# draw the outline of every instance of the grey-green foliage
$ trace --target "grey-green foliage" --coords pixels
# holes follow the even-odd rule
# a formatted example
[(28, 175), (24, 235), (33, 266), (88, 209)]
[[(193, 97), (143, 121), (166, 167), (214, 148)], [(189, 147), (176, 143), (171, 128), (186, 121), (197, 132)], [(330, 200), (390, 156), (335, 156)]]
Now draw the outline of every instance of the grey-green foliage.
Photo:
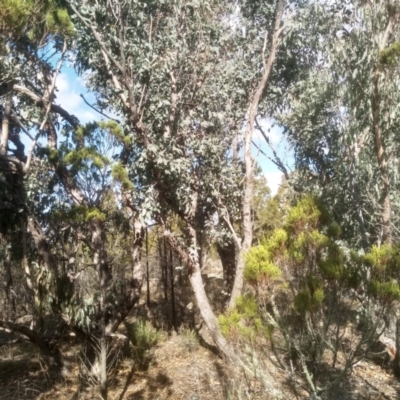
[[(279, 38), (277, 50), (272, 71), (263, 93), (259, 109), (259, 116), (270, 117), (277, 111), (287, 108), (285, 93), (295, 81), (304, 75), (317, 56), (313, 50), (314, 42), (318, 41), (318, 36), (314, 36), (308, 32), (315, 29), (316, 21), (309, 21), (312, 13), (312, 3), (308, 0), (286, 0), (283, 4), (283, 13), (280, 26), (283, 30)], [(251, 96), (259, 82), (263, 72), (263, 48), (265, 52), (265, 60), (267, 60), (270, 52), (278, 1), (240, 0), (238, 4), (240, 8), (238, 23), (241, 29), (237, 39), (237, 51), (241, 54), (238, 74), (243, 80), (247, 96)]]
[(397, 153), (399, 149), (398, 144), (399, 104), (397, 48), (400, 32), (396, 24), (392, 25), (386, 48), (383, 52), (378, 51), (392, 15), (397, 18), (399, 11), (396, 7), (384, 2), (369, 3), (358, 1), (351, 4), (345, 1), (331, 2), (316, 2), (305, 21), (312, 19), (309, 30), (302, 29), (303, 54), (314, 54), (308, 66), (285, 94), (284, 102), (287, 106), (277, 117), (286, 129), (287, 137), (294, 147), (298, 174), (298, 187), (307, 187), (322, 195), (342, 225), (346, 235), (357, 243), (366, 246), (380, 239), (380, 221), (381, 173), (378, 166), (372, 126), (372, 112), (373, 80), (375, 72), (379, 71), (380, 110), (381, 116), (380, 127), (388, 154), (393, 223), (396, 224), (399, 205), (396, 196), (399, 186)]
[[(137, 189), (141, 191), (146, 217), (171, 211), (191, 219), (196, 212), (205, 225), (222, 202), (231, 214), (236, 214), (241, 193), (238, 177), (241, 173), (240, 169), (231, 166), (229, 159), (232, 137), (231, 126), (237, 127), (238, 114), (244, 115), (243, 103), (238, 105), (232, 79), (235, 70), (230, 55), (232, 44), (231, 26), (223, 21), (228, 19), (229, 10), (222, 2), (205, 0), (167, 2), (163, 1), (113, 2), (98, 1), (94, 5), (87, 3), (78, 6), (79, 11), (101, 35), (102, 43), (119, 64), (126, 63), (126, 71), (131, 87), (123, 86), (127, 81), (126, 75), (111, 62), (109, 68), (105, 65), (102, 52), (89, 29), (75, 16), (74, 21), (79, 32), (76, 41), (77, 62), (80, 70), (91, 70), (89, 85), (98, 92), (99, 105), (110, 105), (123, 115), (125, 130), (131, 133), (132, 145), (128, 159), (131, 166), (130, 176)], [(135, 112), (120, 100), (121, 91), (129, 98), (129, 89), (136, 104)], [(191, 210), (193, 194), (199, 195), (197, 210)], [(120, 90), (110, 78), (110, 70), (122, 85)], [(119, 6), (123, 7), (121, 17), (117, 15)]]

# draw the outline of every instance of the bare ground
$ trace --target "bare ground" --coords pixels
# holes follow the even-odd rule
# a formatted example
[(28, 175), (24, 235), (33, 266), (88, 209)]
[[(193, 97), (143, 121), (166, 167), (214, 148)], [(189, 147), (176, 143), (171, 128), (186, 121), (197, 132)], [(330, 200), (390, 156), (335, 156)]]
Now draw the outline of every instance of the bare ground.
[[(147, 370), (139, 369), (128, 356), (120, 360), (118, 368), (110, 373), (110, 382), (109, 399), (114, 400), (155, 400), (159, 399), (188, 400), (261, 399), (308, 399), (309, 395), (301, 388), (302, 382), (297, 381), (298, 393), (292, 392), (289, 385), (295, 383), (290, 380), (290, 373), (283, 370), (271, 360), (263, 362), (263, 374), (255, 378), (250, 372), (251, 364), (247, 364), (248, 369), (246, 374), (239, 374), (227, 370), (221, 360), (211, 352), (193, 342), (193, 338), (182, 335), (172, 335), (152, 350), (152, 359)], [(0, 364), (0, 399), (19, 400), (87, 400), (97, 399), (96, 388), (81, 381), (76, 361), (77, 347), (66, 347), (64, 350), (72, 366), (71, 376), (67, 381), (61, 381), (47, 371), (41, 363), (35, 350), (28, 346), (15, 345), (6, 351), (2, 348)], [(360, 362), (354, 367), (352, 375), (343, 379), (338, 388), (326, 397), (333, 400), (375, 400), (400, 399), (400, 384), (390, 371), (371, 362)]]

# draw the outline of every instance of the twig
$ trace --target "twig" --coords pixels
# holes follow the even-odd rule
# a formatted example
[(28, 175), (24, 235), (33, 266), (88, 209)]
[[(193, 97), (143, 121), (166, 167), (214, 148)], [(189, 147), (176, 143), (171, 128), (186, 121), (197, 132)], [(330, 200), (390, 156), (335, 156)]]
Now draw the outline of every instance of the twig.
[(120, 121), (114, 118), (110, 117), (101, 111), (97, 109), (87, 101), (83, 95), (84, 94), (80, 94), (80, 96), (84, 101), (87, 105), (100, 114), (111, 120), (112, 120), (118, 123), (118, 124), (122, 123)]
[(258, 122), (257, 118), (255, 118), (256, 127), (260, 132), (273, 153), (275, 160), (275, 161), (271, 159), (278, 167), (285, 176), (285, 177), (288, 182), (290, 178), (287, 169), (278, 155), (269, 138), (264, 131)]

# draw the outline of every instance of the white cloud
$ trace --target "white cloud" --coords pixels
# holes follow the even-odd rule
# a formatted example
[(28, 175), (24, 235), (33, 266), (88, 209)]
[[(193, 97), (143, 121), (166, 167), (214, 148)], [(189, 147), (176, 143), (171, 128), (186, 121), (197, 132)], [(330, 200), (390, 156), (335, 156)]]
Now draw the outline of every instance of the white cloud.
[(80, 92), (86, 92), (82, 79), (78, 77), (70, 78), (67, 74), (61, 73), (57, 78), (56, 85), (57, 89), (55, 102), (65, 109), (71, 114), (74, 115), (83, 123), (99, 119), (99, 116), (95, 114), (95, 112), (86, 105), (80, 96)]
[(272, 172), (266, 172), (264, 175), (267, 180), (267, 184), (268, 186), (271, 190), (271, 194), (272, 196), (276, 194), (280, 186), (282, 179), (283, 174), (279, 171), (276, 171)]

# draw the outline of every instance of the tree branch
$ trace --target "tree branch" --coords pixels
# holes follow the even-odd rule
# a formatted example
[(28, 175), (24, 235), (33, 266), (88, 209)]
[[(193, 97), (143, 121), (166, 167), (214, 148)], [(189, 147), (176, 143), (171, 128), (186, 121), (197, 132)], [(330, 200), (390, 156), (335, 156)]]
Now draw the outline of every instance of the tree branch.
[(122, 73), (123, 73), (123, 68), (112, 55), (107, 49), (104, 45), (99, 34), (96, 31), (92, 25), (88, 23), (84, 17), (83, 17), (72, 3), (71, 1), (68, 1), (68, 3), (77, 16), (82, 22), (85, 26), (87, 28), (91, 31), (93, 35), (101, 49), (107, 56), (118, 70)]
[(285, 180), (289, 181), (289, 174), (287, 170), (287, 169), (278, 155), (269, 138), (266, 134), (265, 132), (259, 124), (257, 118), (255, 118), (256, 127), (260, 132), (268, 145), (273, 153), (275, 160), (274, 160), (270, 158), (270, 159), (274, 164), (278, 166), (278, 167), (285, 176)]
[[(55, 104), (51, 104), (51, 111), (52, 111), (58, 114), (63, 118), (75, 129), (79, 128), (79, 123), (78, 119), (74, 116), (70, 114), (62, 107)], [(39, 96), (27, 88), (23, 86), (18, 85), (14, 85), (15, 90), (28, 96), (32, 100), (40, 106), (43, 106), (45, 103), (44, 99)]]
[(82, 94), (80, 94), (80, 96), (88, 106), (98, 113), (109, 119), (114, 121), (118, 123), (118, 124), (122, 123), (120, 121), (111, 117), (110, 117), (101, 111), (96, 108), (88, 102)]

